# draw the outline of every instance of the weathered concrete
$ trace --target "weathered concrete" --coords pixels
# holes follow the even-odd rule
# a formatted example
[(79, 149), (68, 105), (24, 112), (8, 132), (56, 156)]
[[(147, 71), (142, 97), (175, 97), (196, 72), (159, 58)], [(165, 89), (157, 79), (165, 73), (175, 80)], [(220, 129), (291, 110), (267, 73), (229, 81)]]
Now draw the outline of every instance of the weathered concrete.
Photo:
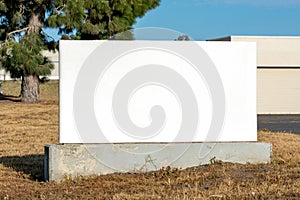
[(168, 143), (126, 144), (71, 144), (45, 145), (45, 180), (52, 180), (57, 181), (61, 180), (67, 176), (74, 177), (81, 175), (98, 175), (119, 172), (138, 172), (155, 170), (166, 166), (186, 168), (203, 164), (208, 164), (217, 160), (225, 162), (244, 163), (267, 163), (271, 161), (272, 145), (266, 143), (248, 142), (237, 142), (231, 143), (226, 143)]

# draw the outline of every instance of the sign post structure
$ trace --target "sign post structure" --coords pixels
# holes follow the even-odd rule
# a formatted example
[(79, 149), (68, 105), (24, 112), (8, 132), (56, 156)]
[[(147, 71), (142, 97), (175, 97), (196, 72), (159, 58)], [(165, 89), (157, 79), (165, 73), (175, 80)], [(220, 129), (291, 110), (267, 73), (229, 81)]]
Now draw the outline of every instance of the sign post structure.
[(60, 145), (45, 145), (45, 180), (59, 180), (67, 176), (108, 174), (106, 173), (157, 170), (166, 166), (185, 168), (210, 163), (212, 159), (227, 162), (250, 163), (266, 163), (271, 161), (271, 144), (257, 143), (256, 92), (256, 43), (242, 42), (231, 43), (225, 42), (172, 41), (115, 41), (107, 40), (105, 41), (60, 41)]

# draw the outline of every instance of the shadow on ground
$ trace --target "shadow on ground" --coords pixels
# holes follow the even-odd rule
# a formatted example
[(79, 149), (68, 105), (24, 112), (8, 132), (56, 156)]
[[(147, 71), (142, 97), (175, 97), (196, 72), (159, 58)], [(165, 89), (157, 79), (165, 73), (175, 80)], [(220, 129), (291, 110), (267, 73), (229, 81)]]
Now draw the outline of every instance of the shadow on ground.
[(21, 100), (19, 96), (14, 96), (10, 95), (0, 94), (0, 101), (8, 101), (17, 102), (21, 102)]
[(38, 154), (34, 155), (18, 156), (8, 156), (0, 157), (0, 163), (4, 165), (6, 167), (10, 167), (19, 172), (22, 172), (31, 176), (29, 177), (33, 180), (43, 181), (44, 179), (44, 174), (43, 176), (44, 168), (44, 162), (43, 164), (44, 159), (44, 155)]

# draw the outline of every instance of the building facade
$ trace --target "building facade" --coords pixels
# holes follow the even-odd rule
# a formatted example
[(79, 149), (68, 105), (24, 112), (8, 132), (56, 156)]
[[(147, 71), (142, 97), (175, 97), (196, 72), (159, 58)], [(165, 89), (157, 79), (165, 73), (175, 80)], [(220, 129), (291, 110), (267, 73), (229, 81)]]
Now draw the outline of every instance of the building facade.
[(267, 36), (230, 36), (209, 40), (210, 41), (219, 41), (242, 42), (256, 42), (257, 50), (257, 114), (300, 114), (300, 37)]

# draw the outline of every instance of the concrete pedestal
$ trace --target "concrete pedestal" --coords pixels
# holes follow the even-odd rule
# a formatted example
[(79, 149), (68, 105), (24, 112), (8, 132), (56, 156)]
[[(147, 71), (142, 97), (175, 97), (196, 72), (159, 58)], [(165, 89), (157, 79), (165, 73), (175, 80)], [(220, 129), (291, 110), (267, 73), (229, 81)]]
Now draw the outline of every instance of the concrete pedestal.
[(267, 143), (247, 142), (228, 142), (224, 143), (146, 143), (106, 144), (69, 144), (45, 145), (44, 174), (45, 180), (53, 181), (59, 181), (67, 176), (74, 177), (81, 175), (85, 176), (92, 175), (99, 175), (117, 172), (139, 172), (156, 170), (168, 166), (182, 169), (199, 165), (208, 164), (220, 160), (224, 162), (243, 163), (267, 163), (271, 161), (272, 149), (272, 145)]

